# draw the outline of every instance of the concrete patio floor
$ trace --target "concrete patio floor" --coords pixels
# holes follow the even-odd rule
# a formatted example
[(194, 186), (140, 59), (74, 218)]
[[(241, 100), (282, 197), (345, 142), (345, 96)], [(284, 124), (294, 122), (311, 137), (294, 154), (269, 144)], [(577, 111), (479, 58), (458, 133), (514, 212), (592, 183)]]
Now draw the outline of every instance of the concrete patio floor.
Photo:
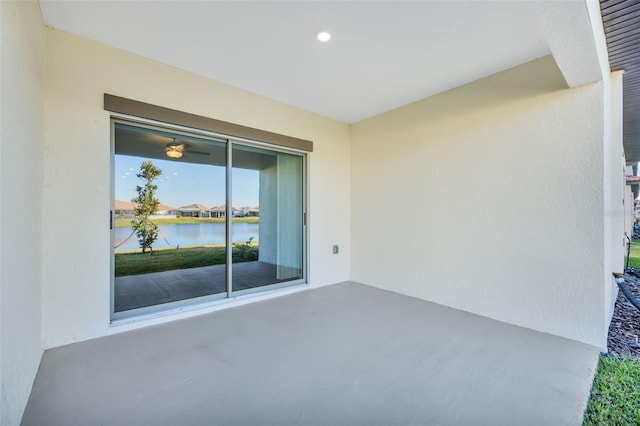
[(151, 327), (48, 350), (44, 353), (22, 425), (453, 425), (580, 425), (598, 358), (598, 348), (355, 283), (342, 283)]

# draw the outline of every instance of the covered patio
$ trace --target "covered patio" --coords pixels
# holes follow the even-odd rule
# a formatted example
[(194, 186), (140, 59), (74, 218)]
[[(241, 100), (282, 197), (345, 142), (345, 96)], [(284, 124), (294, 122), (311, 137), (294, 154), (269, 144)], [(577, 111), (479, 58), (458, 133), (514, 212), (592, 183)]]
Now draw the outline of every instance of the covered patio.
[(360, 284), (347, 282), (178, 321), (51, 349), (45, 352), (23, 420), (22, 425), (180, 425), (422, 425), (431, 424), (552, 425), (580, 424), (597, 361), (598, 348)]
[[(0, 396), (0, 424), (253, 425), (580, 424), (599, 351), (607, 352), (607, 333), (618, 293), (612, 272), (624, 270), (625, 230), (630, 227), (634, 201), (624, 179), (640, 162), (637, 67), (637, 4), (629, 0), (572, 1), (346, 2), (100, 2), (0, 1), (3, 69), (0, 75)], [(270, 239), (281, 253), (304, 253), (302, 268), (272, 254), (262, 234), (259, 261), (301, 269), (300, 287), (275, 290), (184, 307), (118, 321), (114, 314), (113, 221), (116, 155), (141, 155), (116, 150), (117, 125), (127, 124), (149, 135), (184, 134), (222, 148), (227, 196), (208, 199), (184, 190), (186, 201), (162, 200), (176, 206), (202, 202), (191, 215), (211, 215), (210, 206), (225, 203), (228, 208), (259, 205), (262, 231), (302, 223), (302, 238)], [(250, 155), (268, 150), (306, 157), (295, 188), (273, 184), (284, 168), (261, 167), (260, 184), (271, 199), (297, 188), (300, 214), (291, 214), (292, 206), (242, 199), (233, 171), (242, 153)], [(134, 113), (117, 108), (115, 99), (142, 107)], [(156, 141), (156, 156), (166, 156), (169, 141)], [(317, 39), (318, 31), (334, 34), (330, 41)], [(179, 172), (186, 182), (202, 182)]]

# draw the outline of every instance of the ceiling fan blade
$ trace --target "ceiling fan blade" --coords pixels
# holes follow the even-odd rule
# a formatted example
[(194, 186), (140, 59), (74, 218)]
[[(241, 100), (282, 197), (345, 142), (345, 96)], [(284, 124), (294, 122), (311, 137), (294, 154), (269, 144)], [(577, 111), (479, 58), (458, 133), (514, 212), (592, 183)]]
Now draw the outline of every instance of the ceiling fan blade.
[(184, 151), (185, 154), (189, 154), (206, 155), (210, 155), (210, 153), (206, 152), (199, 151), (195, 151), (189, 150), (188, 149)]

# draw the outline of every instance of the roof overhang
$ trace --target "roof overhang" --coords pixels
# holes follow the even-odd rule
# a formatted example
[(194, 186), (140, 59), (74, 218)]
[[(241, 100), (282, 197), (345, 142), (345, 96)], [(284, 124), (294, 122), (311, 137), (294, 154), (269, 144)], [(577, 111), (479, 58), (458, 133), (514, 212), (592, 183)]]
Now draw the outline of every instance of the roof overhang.
[(623, 81), (623, 139), (625, 156), (628, 163), (640, 162), (640, 3), (636, 0), (600, 0), (600, 10), (606, 41), (611, 72), (624, 70)]

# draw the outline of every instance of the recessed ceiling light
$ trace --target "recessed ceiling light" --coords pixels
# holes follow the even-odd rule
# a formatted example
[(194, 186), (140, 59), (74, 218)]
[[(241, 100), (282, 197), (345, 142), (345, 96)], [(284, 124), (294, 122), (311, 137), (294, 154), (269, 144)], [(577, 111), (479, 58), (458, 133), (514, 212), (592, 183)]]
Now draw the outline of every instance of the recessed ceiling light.
[(330, 40), (331, 38), (331, 34), (325, 31), (323, 31), (318, 33), (317, 34), (317, 39), (322, 42), (326, 42)]

